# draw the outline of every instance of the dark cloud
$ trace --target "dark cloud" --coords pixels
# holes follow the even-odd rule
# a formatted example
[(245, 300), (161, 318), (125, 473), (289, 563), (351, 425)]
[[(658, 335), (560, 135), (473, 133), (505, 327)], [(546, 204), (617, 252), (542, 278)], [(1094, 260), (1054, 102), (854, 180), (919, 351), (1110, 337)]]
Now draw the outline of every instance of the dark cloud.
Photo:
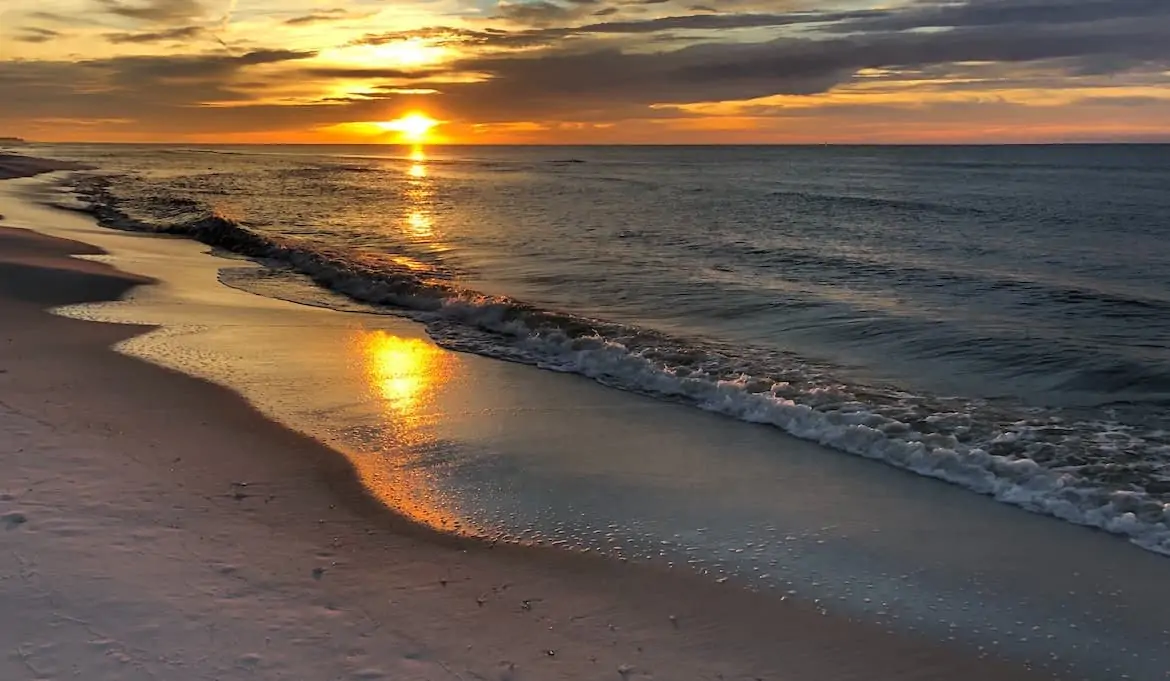
[(705, 52), (705, 57), (683, 67), (678, 76), (694, 82), (721, 81), (752, 81), (763, 78), (776, 80), (835, 71), (855, 72), (864, 68), (894, 67), (899, 68), (951, 62), (984, 61), (1015, 63), (1056, 58), (1077, 58), (1088, 64), (1116, 58), (1127, 61), (1170, 57), (1165, 48), (1165, 27), (1133, 23), (1123, 29), (1106, 33), (1093, 26), (1066, 28), (1036, 27), (955, 29), (944, 32), (878, 34), (830, 40), (785, 40), (731, 50), (696, 48)]
[(674, 30), (711, 31), (745, 28), (780, 27), (800, 24), (838, 22), (886, 15), (884, 10), (848, 12), (795, 12), (780, 14), (703, 14), (672, 16), (650, 19), (590, 24), (561, 30), (565, 33), (580, 35), (589, 34), (635, 34)]
[(136, 44), (181, 41), (194, 39), (207, 35), (207, 29), (202, 26), (184, 26), (171, 29), (156, 31), (133, 33), (127, 32), (106, 34), (105, 39), (115, 44), (138, 43)]
[(645, 113), (650, 104), (728, 100), (782, 93), (807, 94), (821, 92), (846, 79), (852, 72), (838, 64), (826, 64), (824, 68), (807, 68), (781, 75), (769, 74), (730, 76), (702, 73), (706, 61), (718, 55), (736, 65), (760, 57), (746, 52), (733, 61), (734, 48), (719, 45), (720, 49), (691, 48), (656, 54), (630, 54), (612, 50), (523, 58), (512, 57), (471, 59), (457, 65), (468, 71), (490, 74), (492, 79), (483, 82), (434, 85), (444, 94), (441, 103), (478, 120), (540, 119), (570, 114), (603, 117), (607, 111), (636, 108)]
[(132, 88), (136, 83), (148, 84), (171, 80), (221, 80), (248, 67), (304, 60), (315, 56), (316, 52), (276, 49), (255, 51), (240, 55), (217, 54), (173, 56), (130, 56), (82, 63), (92, 68), (105, 68), (114, 74), (115, 81)]
[(59, 31), (36, 27), (25, 27), (20, 29), (14, 39), (21, 42), (38, 44), (52, 41), (62, 35)]
[(158, 23), (169, 23), (188, 20), (206, 15), (206, 9), (199, 0), (141, 0), (134, 2), (127, 0), (96, 0), (100, 10), (105, 13), (136, 20)]
[(569, 0), (562, 2), (555, 2), (548, 0), (529, 0), (503, 3), (499, 5), (496, 17), (516, 24), (542, 27), (570, 21), (603, 10), (601, 0)]
[[(185, 56), (123, 57), (72, 62), (26, 61), (0, 61), (0, 116), (0, 122), (16, 122), (50, 118), (133, 121), (139, 129), (181, 132), (260, 130), (302, 117), (311, 124), (313, 107), (259, 105), (256, 101), (284, 82), (261, 68), (308, 59), (315, 53), (280, 50), (261, 50), (237, 56), (217, 54)], [(247, 105), (228, 107), (206, 105), (226, 102)], [(337, 104), (328, 105), (335, 113)]]
[(579, 19), (590, 17), (609, 17), (632, 8), (672, 5), (675, 0), (628, 0), (605, 4), (598, 0), (580, 0), (576, 2), (555, 2), (540, 0), (534, 2), (513, 2), (501, 6), (499, 16), (529, 27), (518, 29), (520, 33), (557, 37), (567, 35), (624, 33), (645, 34), (669, 30), (717, 31), (726, 29), (780, 27), (802, 24), (824, 24), (827, 33), (865, 33), (903, 31), (932, 28), (958, 28), (984, 26), (1043, 25), (1106, 22), (1170, 16), (1170, 2), (1163, 0), (922, 0), (903, 5), (878, 9), (844, 11), (838, 10), (800, 9), (797, 2), (763, 2), (756, 0), (724, 1), (719, 6), (689, 5), (684, 13), (580, 25)]
[[(281, 50), (263, 50), (236, 56), (219, 54), (176, 56), (129, 56), (73, 62), (19, 61), (0, 61), (0, 98), (6, 102), (5, 113), (23, 108), (50, 109), (60, 107), (71, 115), (82, 113), (109, 118), (134, 117), (136, 108), (141, 112), (168, 106), (194, 106), (205, 101), (248, 98), (235, 82), (252, 67), (297, 61), (312, 57), (316, 53)], [(41, 92), (50, 92), (51, 96), (40, 97)], [(258, 90), (252, 97), (263, 96)]]
[(970, 0), (966, 2), (934, 2), (918, 3), (902, 10), (876, 13), (840, 23), (836, 29), (845, 32), (902, 31), (925, 28), (958, 28), (1031, 25), (1038, 26), (1085, 23), (1106, 23), (1121, 20), (1170, 17), (1170, 3), (1163, 0)]
[(284, 20), (285, 25), (296, 26), (300, 26), (331, 22), (364, 17), (370, 15), (366, 14), (356, 14), (344, 8), (333, 8), (335, 9), (322, 10)]
[(783, 38), (755, 44), (711, 43), (662, 52), (626, 52), (616, 49), (556, 52), (548, 49), (532, 55), (491, 55), (469, 58), (453, 65), (457, 70), (491, 74), (489, 82), (435, 85), (444, 92), (444, 103), (473, 118), (537, 117), (562, 115), (573, 111), (659, 104), (750, 99), (779, 94), (816, 94), (849, 81), (862, 69), (911, 69), (952, 65), (958, 62), (995, 62), (1008, 65), (1059, 59), (1066, 73), (1110, 71), (1121, 74), (1138, 66), (1153, 70), (1170, 68), (1170, 53), (1166, 41), (1169, 26), (1143, 18), (1124, 21), (1115, 19), (1107, 28), (1093, 23), (982, 25), (930, 32), (878, 31), (831, 37)]

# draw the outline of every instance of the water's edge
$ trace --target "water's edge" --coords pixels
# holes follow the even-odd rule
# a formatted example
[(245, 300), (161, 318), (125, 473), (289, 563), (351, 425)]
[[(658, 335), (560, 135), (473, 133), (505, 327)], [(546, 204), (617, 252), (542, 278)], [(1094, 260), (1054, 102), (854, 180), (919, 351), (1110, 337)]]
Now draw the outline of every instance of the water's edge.
[(364, 260), (345, 250), (329, 249), (293, 238), (261, 234), (192, 202), (173, 208), (174, 220), (146, 220), (123, 209), (110, 190), (112, 178), (79, 174), (69, 184), (75, 195), (61, 200), (60, 207), (91, 212), (105, 227), (151, 233), (180, 235), (268, 265), (267, 269), (245, 273), (224, 272), (221, 282), (264, 295), (317, 304), (322, 302), (297, 295), (291, 281), (306, 278), (377, 312), (397, 314), (422, 322), (434, 340), (443, 347), (585, 376), (607, 386), (679, 402), (748, 422), (771, 425), (791, 435), (957, 485), (1025, 509), (1117, 534), (1148, 550), (1170, 556), (1170, 489), (1144, 489), (1126, 478), (1123, 470), (1102, 472), (1094, 462), (1109, 452), (1170, 452), (1170, 434), (1112, 422), (1075, 420), (1053, 410), (1007, 408), (982, 401), (913, 395), (890, 388), (846, 384), (825, 369), (790, 355), (757, 357), (710, 343), (673, 337), (650, 330), (547, 310), (515, 300), (459, 288), (449, 281), (420, 275), (403, 268), (389, 268), (384, 260)]

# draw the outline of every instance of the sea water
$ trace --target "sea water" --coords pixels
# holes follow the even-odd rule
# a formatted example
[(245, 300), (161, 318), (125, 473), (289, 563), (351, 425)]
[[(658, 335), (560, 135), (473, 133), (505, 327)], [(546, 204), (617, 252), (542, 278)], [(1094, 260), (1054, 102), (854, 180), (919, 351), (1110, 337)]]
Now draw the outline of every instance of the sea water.
[(603, 384), (778, 428), (794, 436), (951, 482), (1025, 508), (1118, 533), (1151, 550), (1170, 554), (1170, 191), (1170, 147), (1152, 145), (1001, 147), (303, 147), (172, 147), (141, 145), (60, 145), (32, 151), (86, 160), (99, 170), (79, 180), (79, 192), (109, 227), (182, 234), (268, 265), (261, 270), (224, 267), (224, 284), (308, 304), (405, 315), (418, 320), (445, 347), (586, 376)]

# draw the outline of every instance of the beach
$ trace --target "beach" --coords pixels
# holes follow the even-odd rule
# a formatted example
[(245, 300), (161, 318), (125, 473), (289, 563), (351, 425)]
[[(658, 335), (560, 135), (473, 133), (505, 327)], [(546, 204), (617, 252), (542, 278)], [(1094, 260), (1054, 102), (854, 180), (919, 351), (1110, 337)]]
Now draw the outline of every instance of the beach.
[(483, 681), (1170, 681), (1170, 50), (1170, 2), (1150, 0), (843, 0), (825, 3), (659, 0), (357, 0), (0, 0), (0, 681), (446, 680)]
[[(1020, 511), (957, 489), (711, 414), (615, 391), (577, 378), (438, 348), (410, 321), (299, 305), (222, 286), (216, 277), (223, 263), (194, 241), (101, 230), (85, 215), (43, 205), (53, 194), (53, 176), (1, 184), (0, 287), (5, 348), (0, 364), (5, 476), (0, 493), (4, 543), (0, 599), (2, 639), (16, 642), (0, 663), (4, 678), (185, 678), (524, 679), (633, 678), (684, 679), (1155, 679), (1166, 670), (1165, 559), (1101, 533)], [(729, 441), (746, 451), (785, 451), (781, 465), (795, 485), (765, 510), (787, 524), (789, 561), (788, 588), (754, 586), (750, 566), (722, 577), (677, 565), (668, 552), (631, 548), (624, 559), (539, 542), (492, 541), (490, 529), (458, 527), (476, 501), (431, 476), (475, 447), (540, 473), (552, 496), (561, 484), (589, 485), (596, 478), (635, 480), (633, 497), (672, 506), (700, 483), (746, 489), (754, 474), (750, 455), (736, 474), (711, 463)], [(344, 411), (349, 423), (385, 422), (362, 451), (326, 426)], [(370, 355), (398, 360), (395, 371), (371, 377)], [(362, 384), (377, 382), (367, 401), (352, 398)], [(831, 603), (816, 591), (822, 582), (838, 589)], [(761, 461), (756, 473), (774, 475), (774, 460)], [(403, 353), (411, 356), (415, 374), (401, 371)], [(330, 417), (315, 421), (305, 404)]]

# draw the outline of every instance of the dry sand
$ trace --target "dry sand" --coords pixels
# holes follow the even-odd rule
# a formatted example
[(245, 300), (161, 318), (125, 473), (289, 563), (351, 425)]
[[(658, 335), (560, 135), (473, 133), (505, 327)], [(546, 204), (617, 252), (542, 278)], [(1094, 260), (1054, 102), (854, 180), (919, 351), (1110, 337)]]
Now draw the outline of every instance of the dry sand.
[(550, 550), (484, 544), (431, 532), (390, 512), (363, 489), (345, 458), (268, 420), (228, 390), (118, 354), (109, 346), (147, 329), (79, 321), (49, 314), (46, 307), (117, 298), (145, 280), (69, 255), (97, 253), (92, 247), (5, 228), (0, 235), (0, 513), (0, 678), (7, 679), (547, 679), (603, 678), (832, 680), (1027, 679), (1048, 677), (923, 638), (889, 634), (880, 625), (820, 615), (811, 605), (754, 594), (690, 576)]

